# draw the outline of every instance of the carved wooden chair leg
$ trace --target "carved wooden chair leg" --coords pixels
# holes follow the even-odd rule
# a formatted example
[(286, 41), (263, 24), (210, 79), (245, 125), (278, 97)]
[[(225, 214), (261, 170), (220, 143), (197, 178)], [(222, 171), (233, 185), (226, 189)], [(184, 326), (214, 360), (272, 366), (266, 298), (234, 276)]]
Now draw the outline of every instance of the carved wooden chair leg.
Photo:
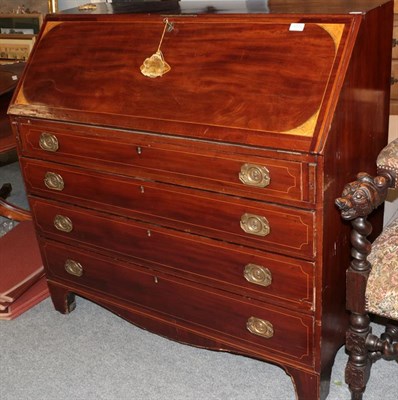
[(392, 341), (398, 341), (398, 326), (394, 324), (387, 324), (385, 332), (382, 336), (381, 338), (384, 339), (385, 335), (389, 335)]
[(373, 362), (381, 358), (388, 360), (397, 360), (398, 356), (398, 327), (394, 325), (388, 325), (385, 331), (380, 338), (374, 335), (369, 335), (366, 342), (366, 346), (371, 353), (369, 354)]
[[(385, 333), (382, 334), (381, 337), (382, 340), (386, 340), (388, 341), (395, 346), (397, 346), (398, 338), (398, 325), (388, 324), (386, 327)], [(396, 359), (398, 354), (397, 350), (393, 355), (392, 359)]]
[[(352, 394), (352, 400), (361, 400), (367, 384), (370, 374), (371, 364), (372, 364), (366, 344), (367, 338), (371, 332), (369, 316), (366, 311), (365, 297), (366, 283), (370, 270), (371, 266), (367, 259), (371, 249), (371, 243), (367, 240), (367, 236), (372, 232), (372, 227), (365, 217), (359, 216), (352, 221), (351, 243), (352, 245), (352, 260), (347, 271), (347, 293), (346, 297), (347, 307), (351, 311), (350, 320), (350, 326), (346, 336), (346, 348), (349, 355), (345, 373), (345, 380), (349, 387)], [(368, 176), (360, 176), (367, 184)]]
[(351, 313), (350, 320), (350, 326), (346, 338), (346, 346), (349, 356), (345, 372), (345, 380), (348, 385), (351, 392), (351, 400), (361, 400), (367, 384), (370, 375), (370, 371), (372, 363), (368, 351), (366, 344), (367, 338), (371, 332), (370, 321), (368, 314)]

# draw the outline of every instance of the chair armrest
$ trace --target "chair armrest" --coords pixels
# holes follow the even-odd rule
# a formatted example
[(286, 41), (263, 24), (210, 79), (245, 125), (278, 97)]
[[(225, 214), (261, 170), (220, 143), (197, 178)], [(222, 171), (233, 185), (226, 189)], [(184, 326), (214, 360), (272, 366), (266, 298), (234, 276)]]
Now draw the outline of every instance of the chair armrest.
[(392, 180), (384, 174), (373, 177), (366, 173), (361, 172), (357, 176), (357, 180), (349, 183), (345, 186), (341, 196), (335, 200), (335, 202), (341, 213), (341, 217), (345, 220), (353, 220), (359, 217), (367, 217), (375, 209), (385, 201), (387, 194), (389, 188)]
[(30, 220), (32, 219), (31, 212), (11, 204), (4, 200), (5, 199), (0, 198), (0, 216), (2, 216), (6, 218), (18, 221), (25, 221)]
[(336, 206), (340, 209), (342, 218), (346, 220), (352, 220), (358, 217), (367, 217), (375, 209), (385, 201), (389, 188), (398, 188), (398, 137), (386, 146), (380, 153), (377, 159), (377, 176), (373, 177), (366, 173), (361, 172), (357, 176), (357, 180), (349, 183), (345, 187), (343, 191), (342, 196), (336, 199)]

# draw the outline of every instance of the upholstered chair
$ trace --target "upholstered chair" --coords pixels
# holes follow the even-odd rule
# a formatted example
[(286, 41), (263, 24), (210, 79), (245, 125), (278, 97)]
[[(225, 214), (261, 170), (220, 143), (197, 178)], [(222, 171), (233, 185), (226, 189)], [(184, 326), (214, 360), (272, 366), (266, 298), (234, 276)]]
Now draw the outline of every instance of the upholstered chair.
[[(367, 238), (373, 228), (367, 218), (372, 212), (376, 208), (384, 202), (389, 188), (398, 189), (398, 138), (383, 149), (377, 160), (377, 176), (373, 177), (365, 173), (358, 174), (356, 181), (348, 184), (344, 189), (342, 196), (335, 201), (341, 212), (342, 218), (351, 221), (352, 227), (351, 239), (352, 249), (352, 260), (346, 274), (347, 300), (347, 308), (350, 312), (350, 324), (346, 338), (346, 347), (349, 357), (345, 373), (345, 378), (352, 394), (352, 400), (362, 400), (369, 377), (372, 363), (379, 359), (398, 359), (398, 294), (398, 217), (385, 227), (380, 235), (371, 244)], [(372, 333), (369, 314), (374, 314), (386, 318), (389, 322), (384, 333), (379, 337)]]

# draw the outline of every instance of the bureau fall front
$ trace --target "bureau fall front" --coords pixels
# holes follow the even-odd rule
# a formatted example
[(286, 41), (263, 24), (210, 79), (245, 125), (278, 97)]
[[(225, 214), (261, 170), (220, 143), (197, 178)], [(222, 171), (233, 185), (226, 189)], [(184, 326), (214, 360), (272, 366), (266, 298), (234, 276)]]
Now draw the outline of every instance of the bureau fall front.
[(345, 310), (345, 270), (348, 265), (349, 227), (341, 222), (333, 201), (361, 167), (368, 170), (387, 139), (392, 2), (332, 0), (328, 2), (270, 1), (267, 8), (249, 7), (250, 1), (228, 9), (228, 3), (173, 2), (98, 4), (95, 10), (47, 16), (9, 110), (17, 138), (20, 161), (51, 294), (56, 309), (64, 314), (73, 310), (75, 294), (90, 299), (136, 325), (179, 342), (246, 355), (280, 365), (292, 377), (299, 400), (326, 399), (335, 354), (343, 342), (348, 319)]

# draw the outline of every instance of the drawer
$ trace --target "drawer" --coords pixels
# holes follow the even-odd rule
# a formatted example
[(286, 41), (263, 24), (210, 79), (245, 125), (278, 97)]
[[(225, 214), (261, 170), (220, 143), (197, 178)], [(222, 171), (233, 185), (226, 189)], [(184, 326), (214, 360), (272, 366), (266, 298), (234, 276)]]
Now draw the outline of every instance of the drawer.
[(273, 357), (284, 356), (302, 363), (312, 363), (312, 350), (313, 318), (307, 315), (291, 312), (246, 298), (230, 294), (181, 279), (103, 257), (67, 247), (59, 244), (46, 242), (41, 245), (49, 279), (67, 281), (72, 293), (74, 287), (82, 286), (139, 306), (168, 316), (221, 336), (224, 340), (237, 341), (244, 347), (259, 354), (266, 354), (272, 352)]
[[(21, 163), (28, 192), (40, 196), (119, 214), (136, 218), (143, 221), (179, 229), (214, 238), (257, 248), (310, 258), (314, 255), (314, 212), (268, 204), (207, 192), (139, 180), (63, 166), (56, 164), (24, 159)], [(48, 182), (48, 176), (60, 182)]]
[[(288, 305), (307, 310), (312, 308), (313, 296), (314, 264), (309, 262), (253, 250), (154, 226), (73, 207), (31, 198), (31, 205), (40, 235), (74, 245), (87, 246), (99, 252), (113, 252), (113, 257), (128, 259), (133, 258), (135, 263), (182, 276), (189, 279), (267, 301)], [(65, 229), (59, 223), (59, 216), (68, 218), (71, 229)]]
[[(313, 182), (309, 183), (309, 165), (301, 162), (255, 155), (254, 151), (243, 147), (214, 144), (198, 141), (168, 138), (160, 136), (77, 126), (32, 121), (32, 123), (19, 125), (22, 155), (30, 157), (89, 167), (152, 180), (175, 183), (182, 185), (219, 192), (223, 192), (260, 200), (276, 199), (280, 202), (314, 202)], [(246, 176), (243, 183), (240, 179), (241, 172)]]

